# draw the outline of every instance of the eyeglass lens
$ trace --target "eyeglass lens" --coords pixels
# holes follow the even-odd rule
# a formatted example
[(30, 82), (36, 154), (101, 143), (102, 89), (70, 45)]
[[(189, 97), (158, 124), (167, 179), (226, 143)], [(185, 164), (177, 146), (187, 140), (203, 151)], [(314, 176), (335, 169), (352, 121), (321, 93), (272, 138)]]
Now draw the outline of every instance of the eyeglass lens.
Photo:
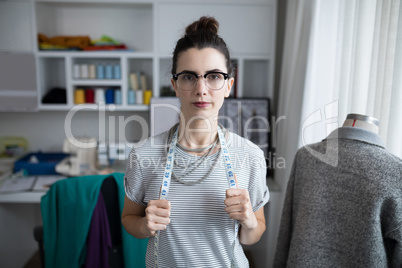
[[(197, 83), (199, 77), (197, 75), (190, 73), (183, 73), (179, 75), (178, 74), (177, 82), (179, 87), (184, 90), (191, 90), (196, 87), (195, 86)], [(206, 75), (205, 82), (207, 87), (212, 90), (218, 90), (222, 88), (224, 84), (225, 80), (225, 78), (223, 74), (217, 73), (209, 73)]]

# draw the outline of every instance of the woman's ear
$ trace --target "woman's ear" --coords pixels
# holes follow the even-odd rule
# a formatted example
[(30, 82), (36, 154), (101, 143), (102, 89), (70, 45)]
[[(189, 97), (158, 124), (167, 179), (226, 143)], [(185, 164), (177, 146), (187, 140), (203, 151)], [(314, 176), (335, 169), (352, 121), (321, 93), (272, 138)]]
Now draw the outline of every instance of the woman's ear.
[(230, 96), (230, 94), (232, 87), (234, 83), (234, 78), (232, 77), (228, 79), (228, 83), (226, 88), (225, 89), (225, 93), (224, 97), (226, 98)]
[(171, 83), (177, 97), (180, 97), (176, 86), (175, 80), (172, 78), (171, 79)]

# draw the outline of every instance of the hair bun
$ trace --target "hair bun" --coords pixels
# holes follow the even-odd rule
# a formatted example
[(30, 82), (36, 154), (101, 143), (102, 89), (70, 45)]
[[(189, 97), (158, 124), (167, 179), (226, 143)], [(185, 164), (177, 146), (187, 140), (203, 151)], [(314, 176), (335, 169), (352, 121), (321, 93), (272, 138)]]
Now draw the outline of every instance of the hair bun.
[(186, 35), (190, 35), (197, 32), (204, 31), (210, 32), (216, 35), (218, 34), (219, 24), (219, 23), (215, 18), (207, 16), (202, 16), (199, 20), (194, 22), (186, 27), (185, 33)]

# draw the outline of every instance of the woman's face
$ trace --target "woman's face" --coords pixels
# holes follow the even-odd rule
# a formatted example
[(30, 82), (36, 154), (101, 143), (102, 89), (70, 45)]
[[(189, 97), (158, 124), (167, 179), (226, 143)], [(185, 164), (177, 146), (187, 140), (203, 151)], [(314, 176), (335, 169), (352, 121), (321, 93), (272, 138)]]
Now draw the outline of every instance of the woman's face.
[[(234, 80), (233, 78), (226, 79), (224, 85), (220, 90), (212, 90), (207, 87), (203, 77), (199, 77), (194, 89), (187, 91), (181, 89), (177, 86), (177, 82), (173, 79), (171, 81), (177, 97), (179, 97), (181, 102), (181, 110), (185, 117), (186, 121), (193, 119), (203, 119), (217, 117), (219, 110), (223, 104), (224, 98), (229, 96)], [(226, 61), (224, 55), (216, 49), (212, 48), (204, 48), (200, 50), (195, 48), (191, 48), (184, 52), (182, 52), (178, 58), (177, 67), (177, 73), (188, 71), (199, 75), (203, 75), (209, 72), (214, 71), (227, 73)]]

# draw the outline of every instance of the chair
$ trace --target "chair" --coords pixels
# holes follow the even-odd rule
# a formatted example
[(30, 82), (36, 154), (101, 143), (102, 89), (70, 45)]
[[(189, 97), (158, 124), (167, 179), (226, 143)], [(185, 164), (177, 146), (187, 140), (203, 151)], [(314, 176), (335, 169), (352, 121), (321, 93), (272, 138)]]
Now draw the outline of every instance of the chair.
[[(61, 212), (56, 209), (62, 210), (64, 206), (59, 205), (57, 199), (57, 195), (64, 195), (69, 194), (73, 191), (81, 192), (81, 195), (92, 197), (98, 205), (101, 195), (104, 201), (104, 208), (107, 214), (107, 224), (109, 228), (111, 244), (107, 255), (108, 263), (107, 267), (116, 268), (125, 267), (125, 257), (129, 254), (124, 255), (125, 248), (133, 249), (134, 252), (137, 247), (137, 255), (136, 266), (145, 267), (145, 261), (146, 241), (137, 239), (127, 234), (121, 224), (121, 210), (122, 201), (121, 196), (124, 192), (122, 180), (123, 180), (122, 174), (114, 174), (108, 176), (97, 175), (66, 179), (71, 181), (60, 182), (64, 184), (55, 186), (56, 190), (51, 188), (45, 199), (43, 197), (41, 203), (42, 217), (45, 221), (51, 230), (49, 230), (47, 235), (55, 229), (58, 233), (60, 228), (66, 228), (66, 225), (55, 228), (49, 224), (55, 221), (49, 221), (45, 214), (57, 213), (56, 219), (64, 216), (64, 218), (69, 217), (68, 212)], [(38, 243), (41, 267), (45, 267), (46, 259), (46, 249), (43, 226), (38, 226), (34, 228), (34, 238)], [(65, 257), (53, 251), (53, 245), (50, 249), (52, 257), (59, 263), (64, 263), (64, 261), (57, 258), (66, 258), (66, 262), (76, 259), (74, 266), (78, 263), (82, 263), (81, 268), (88, 261), (87, 259), (93, 249), (89, 250), (83, 250), (87, 253), (83, 262), (82, 256), (86, 254), (77, 255), (78, 253)], [(65, 249), (79, 245), (89, 247), (91, 228), (88, 233), (84, 233), (85, 237), (72, 233), (77, 239), (70, 239), (68, 235), (64, 235), (63, 239), (72, 245), (66, 245), (62, 244)], [(70, 204), (66, 205), (73, 215), (75, 209), (78, 214), (85, 215), (84, 211), (88, 211), (88, 205), (84, 201), (82, 205), (87, 208), (81, 209), (79, 204)], [(80, 227), (67, 227), (77, 233), (83, 233)], [(90, 229), (90, 225), (87, 219), (85, 223)], [(130, 263), (132, 264), (132, 256), (130, 256)], [(71, 262), (65, 266), (71, 267)], [(60, 202), (65, 202), (62, 198)], [(58, 213), (63, 213), (60, 217)], [(91, 255), (98, 256), (96, 253)], [(86, 265), (87, 268), (92, 265)], [(88, 187), (87, 190), (82, 188)], [(93, 214), (95, 215), (95, 207)], [(76, 242), (81, 240), (81, 243)]]

